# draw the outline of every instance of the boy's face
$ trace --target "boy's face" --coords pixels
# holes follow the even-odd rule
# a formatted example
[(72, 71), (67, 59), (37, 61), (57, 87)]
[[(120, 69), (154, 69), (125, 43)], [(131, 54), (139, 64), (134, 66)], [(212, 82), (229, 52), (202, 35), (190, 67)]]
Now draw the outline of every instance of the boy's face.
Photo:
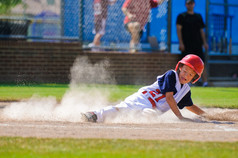
[(193, 69), (186, 65), (184, 65), (179, 68), (180, 71), (179, 76), (179, 80), (181, 84), (185, 84), (188, 83), (195, 77), (196, 73)]

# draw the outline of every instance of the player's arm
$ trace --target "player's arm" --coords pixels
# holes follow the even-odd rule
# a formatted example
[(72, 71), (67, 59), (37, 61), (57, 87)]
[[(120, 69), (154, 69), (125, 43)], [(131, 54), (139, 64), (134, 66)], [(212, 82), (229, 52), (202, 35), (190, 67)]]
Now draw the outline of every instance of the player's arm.
[(195, 105), (191, 105), (193, 106), (186, 106), (186, 110), (187, 109), (192, 112), (198, 115), (202, 115), (206, 113), (205, 112), (197, 106)]
[(207, 113), (201, 109), (197, 106), (195, 105), (191, 105), (193, 106), (188, 106), (185, 108), (192, 112), (206, 119), (209, 119), (210, 117), (209, 113)]
[(173, 92), (166, 92), (165, 97), (166, 95), (166, 100), (174, 114), (181, 120), (184, 119), (184, 118), (179, 110), (176, 102), (173, 96)]

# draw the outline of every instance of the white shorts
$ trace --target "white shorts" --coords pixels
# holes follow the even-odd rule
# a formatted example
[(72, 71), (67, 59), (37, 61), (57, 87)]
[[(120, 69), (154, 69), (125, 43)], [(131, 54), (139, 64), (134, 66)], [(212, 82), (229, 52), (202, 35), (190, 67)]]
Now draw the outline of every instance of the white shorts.
[(94, 26), (95, 25), (94, 27), (93, 34), (97, 34), (104, 35), (105, 33), (106, 19), (104, 18), (99, 21), (95, 22)]

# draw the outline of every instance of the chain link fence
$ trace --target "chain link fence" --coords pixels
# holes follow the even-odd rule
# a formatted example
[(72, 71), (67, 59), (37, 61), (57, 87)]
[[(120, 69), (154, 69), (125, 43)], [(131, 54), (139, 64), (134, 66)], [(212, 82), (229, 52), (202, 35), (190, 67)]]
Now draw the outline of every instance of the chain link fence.
[[(105, 33), (101, 39), (101, 47), (107, 48), (120, 49), (128, 49), (131, 37), (130, 33), (126, 29), (124, 23), (123, 23), (125, 16), (122, 11), (122, 7), (125, 0), (118, 0), (112, 5), (108, 5), (107, 12), (106, 24), (105, 29)], [(140, 48), (145, 50), (156, 49), (160, 49), (165, 50), (167, 47), (167, 1), (155, 8), (151, 9), (150, 13), (148, 17), (148, 24), (144, 27), (142, 37), (141, 35), (140, 44), (141, 42)], [(84, 42), (84, 47), (88, 49), (88, 44), (93, 41), (95, 35), (93, 30), (95, 29), (94, 17), (94, 13), (93, 6), (97, 0), (86, 0), (85, 3), (83, 13), (84, 17), (83, 18), (83, 31), (82, 38)], [(143, 10), (141, 10), (141, 14), (144, 14)], [(136, 9), (141, 9), (140, 7)]]
[[(112, 50), (128, 50), (131, 37), (130, 33), (126, 29), (123, 22), (125, 17), (122, 11), (122, 7), (125, 1), (125, 0), (51, 0), (21, 0), (21, 3), (13, 7), (7, 12), (0, 15), (0, 39), (15, 38), (19, 38), (32, 41), (49, 41), (53, 42), (64, 41), (79, 41), (83, 43), (83, 49), (90, 49), (89, 44), (93, 42), (95, 35), (95, 30), (96, 26), (95, 21), (95, 15), (99, 10), (98, 6), (94, 6), (99, 2), (103, 3), (107, 1), (106, 10), (105, 32), (100, 41), (101, 43), (100, 48)], [(162, 4), (155, 8), (151, 9), (148, 18), (148, 22), (145, 26), (140, 41), (140, 49), (148, 51), (157, 50), (165, 50), (169, 47), (167, 46), (168, 34), (168, 1), (166, 0)], [(143, 16), (143, 10), (140, 10)]]

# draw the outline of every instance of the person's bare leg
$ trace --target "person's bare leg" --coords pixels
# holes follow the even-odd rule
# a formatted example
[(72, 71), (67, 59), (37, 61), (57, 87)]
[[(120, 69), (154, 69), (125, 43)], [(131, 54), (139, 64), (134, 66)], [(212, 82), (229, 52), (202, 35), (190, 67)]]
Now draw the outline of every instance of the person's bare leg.
[(128, 26), (128, 28), (131, 34), (130, 47), (130, 52), (132, 53), (136, 52), (136, 48), (135, 48), (138, 43), (139, 43), (139, 39), (140, 25), (138, 22), (132, 22), (134, 23), (130, 23)]
[(100, 41), (103, 35), (102, 35), (98, 33), (97, 33), (94, 38), (93, 43), (95, 46), (100, 46), (101, 42)]

